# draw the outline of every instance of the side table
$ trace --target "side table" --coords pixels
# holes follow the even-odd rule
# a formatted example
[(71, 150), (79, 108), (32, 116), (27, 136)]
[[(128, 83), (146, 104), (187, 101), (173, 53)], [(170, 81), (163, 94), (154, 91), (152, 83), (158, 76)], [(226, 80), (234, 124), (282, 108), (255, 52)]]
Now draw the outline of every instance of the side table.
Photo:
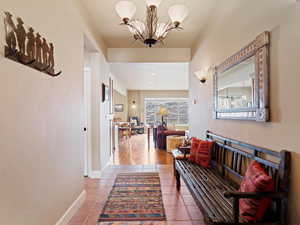
[(171, 153), (173, 151), (171, 150), (177, 149), (181, 144), (182, 146), (185, 137), (184, 136), (180, 136), (170, 135), (171, 136), (167, 136), (167, 152)]

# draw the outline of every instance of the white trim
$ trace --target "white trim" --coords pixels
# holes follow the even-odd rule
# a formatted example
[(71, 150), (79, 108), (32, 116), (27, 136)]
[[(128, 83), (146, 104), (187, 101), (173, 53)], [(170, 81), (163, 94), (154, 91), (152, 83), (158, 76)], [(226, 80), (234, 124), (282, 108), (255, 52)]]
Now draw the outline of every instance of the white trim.
[(85, 200), (86, 198), (86, 192), (84, 189), (75, 201), (72, 204), (59, 220), (57, 221), (55, 225), (67, 225), (68, 223), (74, 215), (79, 209)]
[(111, 155), (109, 159), (105, 165), (101, 170), (102, 171), (107, 167), (110, 165), (111, 165), (111, 161), (113, 156)]
[(99, 179), (101, 178), (101, 174), (104, 169), (108, 166), (110, 165), (110, 159), (105, 166), (100, 170), (95, 170), (90, 172), (89, 177), (89, 178), (94, 179)]
[(89, 175), (89, 177), (93, 179), (97, 179), (101, 178), (101, 171), (100, 170), (98, 171), (91, 171)]

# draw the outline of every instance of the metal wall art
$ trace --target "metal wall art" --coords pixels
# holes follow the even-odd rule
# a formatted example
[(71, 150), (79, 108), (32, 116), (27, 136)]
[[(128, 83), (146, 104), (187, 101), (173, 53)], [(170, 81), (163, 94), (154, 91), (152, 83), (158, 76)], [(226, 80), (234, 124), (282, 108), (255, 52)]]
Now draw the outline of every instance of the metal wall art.
[(32, 68), (36, 69), (49, 75), (54, 77), (60, 75), (63, 71), (56, 73), (54, 68), (55, 64), (54, 59), (54, 47), (53, 43), (47, 43), (46, 39), (41, 36), (40, 33), (35, 33), (33, 28), (31, 27), (26, 31), (23, 20), (20, 18), (16, 19), (17, 23), (16, 25), (13, 19), (13, 15), (8, 12), (4, 12), (5, 16), (4, 21), (6, 37), (5, 57), (28, 66)]

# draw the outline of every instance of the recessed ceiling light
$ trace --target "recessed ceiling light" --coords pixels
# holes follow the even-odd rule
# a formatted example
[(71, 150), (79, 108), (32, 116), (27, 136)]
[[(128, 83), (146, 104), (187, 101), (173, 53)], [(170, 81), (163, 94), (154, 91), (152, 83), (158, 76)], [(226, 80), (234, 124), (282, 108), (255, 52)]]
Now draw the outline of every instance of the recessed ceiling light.
[(152, 73), (152, 76), (156, 76), (156, 73)]

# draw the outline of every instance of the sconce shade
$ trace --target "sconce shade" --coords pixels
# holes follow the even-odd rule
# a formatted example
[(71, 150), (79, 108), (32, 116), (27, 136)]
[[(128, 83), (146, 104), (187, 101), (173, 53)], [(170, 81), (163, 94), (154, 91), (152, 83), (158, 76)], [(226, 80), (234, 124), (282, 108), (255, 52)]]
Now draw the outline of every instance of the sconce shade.
[(145, 0), (147, 4), (148, 8), (150, 6), (154, 6), (158, 7), (162, 1), (163, 0)]
[(202, 73), (202, 71), (198, 70), (200, 71), (195, 71), (194, 74), (198, 79), (201, 79)]
[(189, 12), (188, 8), (184, 5), (175, 5), (171, 7), (170, 7), (168, 12), (171, 19), (173, 23), (176, 22), (182, 23), (186, 17), (187, 17)]
[(128, 18), (126, 19), (131, 19), (134, 15), (136, 11), (136, 7), (135, 4), (129, 1), (121, 1), (116, 4), (115, 9), (118, 14), (121, 18), (121, 19)]

